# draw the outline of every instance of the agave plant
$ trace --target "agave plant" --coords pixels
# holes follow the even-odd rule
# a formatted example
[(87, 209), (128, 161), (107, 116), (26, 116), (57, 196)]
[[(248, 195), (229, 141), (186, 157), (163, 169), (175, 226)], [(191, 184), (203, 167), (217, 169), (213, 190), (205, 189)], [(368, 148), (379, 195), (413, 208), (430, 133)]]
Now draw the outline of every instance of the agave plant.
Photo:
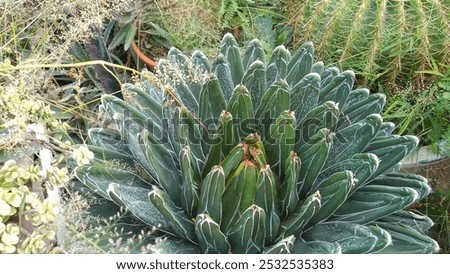
[(325, 68), (322, 62), (314, 62), (313, 43), (305, 42), (293, 56), (282, 45), (274, 50), (269, 61), (265, 62), (265, 53), (258, 39), (251, 41), (242, 56), (233, 35), (228, 34), (223, 37), (219, 53), (211, 63), (203, 53), (195, 51), (190, 59), (175, 48), (170, 50), (167, 60), (159, 61), (159, 73), (150, 76), (139, 85), (124, 84), (124, 100), (108, 95), (102, 97), (101, 113), (108, 125), (103, 128), (94, 128), (89, 131), (89, 147), (97, 156), (91, 165), (78, 167), (75, 172), (78, 179), (99, 195), (127, 209), (140, 221), (158, 229), (165, 239), (164, 244), (173, 248), (168, 252), (221, 253), (432, 253), (438, 250), (438, 244), (424, 233), (434, 224), (428, 217), (409, 209), (412, 204), (424, 198), (431, 190), (425, 178), (417, 175), (399, 173), (399, 162), (417, 146), (419, 140), (413, 136), (400, 136), (392, 134), (395, 124), (383, 122), (380, 112), (385, 104), (385, 95), (371, 93), (365, 88), (352, 88), (356, 77), (352, 71), (339, 72), (335, 67)]

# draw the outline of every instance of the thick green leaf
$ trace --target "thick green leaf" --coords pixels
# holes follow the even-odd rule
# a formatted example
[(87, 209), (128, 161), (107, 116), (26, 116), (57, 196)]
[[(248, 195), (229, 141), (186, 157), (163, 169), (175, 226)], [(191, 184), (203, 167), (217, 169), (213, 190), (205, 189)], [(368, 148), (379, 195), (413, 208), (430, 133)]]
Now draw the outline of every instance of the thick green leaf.
[(280, 185), (278, 193), (278, 199), (280, 204), (282, 220), (293, 212), (297, 205), (299, 201), (299, 195), (297, 187), (297, 183), (299, 179), (301, 165), (301, 161), (295, 152), (291, 152), (290, 156), (286, 159), (284, 174), (284, 178)]
[(195, 231), (194, 224), (190, 217), (186, 215), (185, 211), (174, 203), (169, 195), (165, 192), (155, 187), (148, 195), (148, 199), (150, 200), (153, 205), (170, 225), (172, 229), (177, 235), (179, 237), (192, 242), (195, 243), (197, 242)]
[(242, 80), (242, 84), (250, 91), (251, 97), (254, 109), (256, 112), (256, 109), (259, 105), (262, 97), (266, 89), (266, 75), (264, 63), (258, 60), (251, 64), (251, 65), (247, 71), (246, 71)]
[(316, 180), (322, 169), (325, 163), (328, 156), (329, 151), (331, 147), (332, 140), (332, 136), (330, 131), (326, 129), (321, 130), (311, 138), (307, 144), (303, 145), (297, 153), (302, 161), (301, 171), (299, 176), (300, 180), (297, 184), (297, 187), (300, 193), (300, 199), (304, 198), (311, 188)]
[(239, 49), (237, 43), (232, 34), (228, 33), (223, 37), (220, 48), (220, 52), (224, 55), (228, 62), (230, 66), (231, 74), (233, 80), (234, 86), (235, 86), (241, 83), (244, 73), (244, 69)]
[[(102, 160), (111, 162), (115, 162), (117, 164), (119, 163), (127, 165), (134, 165), (135, 163), (135, 157), (137, 156), (128, 156), (120, 150), (116, 150), (112, 148), (110, 149), (105, 148), (91, 145), (87, 145), (88, 149), (94, 153), (94, 159), (98, 160)], [(17, 154), (20, 156), (21, 154), (22, 153)]]
[(306, 115), (318, 105), (319, 92), (320, 86), (320, 78), (319, 74), (315, 73), (310, 73), (305, 76), (302, 80), (291, 89), (290, 109), (295, 112), (295, 116), (297, 121), (301, 121)]
[(324, 129), (328, 129), (334, 131), (335, 125), (338, 120), (339, 110), (334, 102), (329, 101), (311, 110), (306, 116), (298, 118), (304, 118), (300, 121), (296, 121), (298, 122), (296, 129), (296, 138), (295, 151), (297, 152), (309, 142), (311, 138), (319, 132)]
[(235, 86), (233, 82), (231, 77), (231, 73), (229, 65), (225, 58), (222, 54), (220, 54), (215, 57), (212, 67), (212, 72), (216, 75), (219, 81), (222, 90), (224, 95), (225, 101), (228, 102), (232, 96), (233, 90)]
[(181, 199), (181, 204), (188, 214), (188, 215), (193, 216), (196, 214), (199, 203), (200, 195), (200, 189), (201, 176), (199, 168), (196, 164), (189, 146), (187, 146), (181, 150), (180, 155), (180, 167), (182, 179), (181, 192), (182, 192)]
[(289, 51), (285, 47), (281, 45), (281, 46), (276, 47), (272, 53), (272, 55), (266, 69), (266, 74), (267, 86), (271, 86), (274, 82), (280, 79), (285, 79), (287, 75), (288, 68), (288, 64), (290, 60), (291, 56)]
[[(162, 123), (162, 107), (161, 103), (152, 91), (156, 88), (152, 88), (144, 91), (142, 88), (134, 86), (128, 83), (124, 83), (122, 87), (122, 91), (124, 95), (124, 98), (127, 103), (131, 104), (141, 111), (145, 115), (150, 119), (153, 120), (153, 124), (156, 126), (161, 127)], [(158, 130), (162, 131), (162, 129), (156, 128), (154, 130)]]
[(274, 124), (271, 125), (269, 132), (265, 140), (265, 146), (266, 154), (272, 169), (276, 174), (280, 174), (280, 179), (283, 180), (283, 172), (285, 168), (286, 161), (291, 153), (294, 149), (295, 135), (295, 119), (294, 114), (290, 111), (283, 111), (277, 119)]
[[(191, 95), (196, 99), (194, 100), (198, 102), (202, 85), (201, 81), (203, 77), (203, 73), (198, 71), (194, 64), (192, 63), (190, 59), (179, 50), (173, 47), (169, 51), (168, 56), (173, 65), (177, 68), (178, 73), (188, 88), (189, 96)], [(194, 111), (194, 108), (189, 110)]]
[(142, 71), (141, 77), (140, 79), (142, 82), (142, 88), (145, 93), (151, 98), (155, 100), (159, 103), (162, 104), (167, 93), (163, 86), (154, 84), (159, 82), (158, 76), (150, 72), (146, 71)]
[(370, 94), (370, 90), (366, 88), (357, 88), (355, 89), (350, 91), (348, 98), (345, 104), (341, 109), (345, 112), (347, 109), (355, 104), (359, 103), (359, 102), (368, 98)]
[(101, 98), (102, 106), (105, 113), (115, 124), (122, 135), (124, 135), (124, 131), (126, 131), (131, 121), (135, 124), (141, 127), (147, 126), (148, 117), (136, 108), (130, 104), (125, 103), (124, 101), (114, 96), (105, 94)]
[(391, 122), (384, 122), (381, 127), (374, 141), (378, 139), (382, 139), (387, 136), (392, 134), (395, 128), (395, 124)]
[(263, 95), (260, 103), (257, 108), (255, 116), (258, 120), (259, 131), (263, 139), (270, 128), (270, 125), (274, 123), (275, 119), (279, 117), (283, 111), (289, 110), (289, 97), (290, 97), (287, 83), (283, 80), (276, 80), (267, 90)]
[(192, 53), (191, 60), (198, 74), (203, 76), (211, 71), (211, 65), (206, 55), (202, 52), (198, 50), (196, 50)]
[(286, 220), (281, 223), (280, 233), (279, 233), (281, 237), (286, 237), (292, 235), (297, 236), (302, 233), (302, 229), (306, 226), (308, 222), (316, 213), (320, 209), (321, 205), (321, 198), (320, 193), (316, 192), (297, 205), (292, 214), (289, 215)]
[(200, 99), (199, 104), (199, 117), (204, 126), (209, 130), (211, 129), (210, 125), (211, 127), (217, 125), (218, 118), (222, 111), (226, 109), (226, 105), (223, 92), (221, 89), (220, 84), (216, 76), (213, 75), (208, 78), (201, 91)]
[(158, 61), (158, 69), (160, 70), (163, 80), (162, 78), (164, 84), (169, 84), (165, 88), (165, 90), (172, 100), (174, 96), (186, 107), (193, 112), (197, 114), (199, 107), (199, 98), (200, 86), (195, 86), (195, 95), (187, 84), (183, 75), (177, 68), (177, 64), (171, 63), (167, 60), (162, 59)]
[(256, 61), (258, 60), (262, 62), (263, 63), (265, 63), (265, 54), (264, 49), (258, 39), (253, 39), (253, 40), (249, 42), (245, 51), (243, 61), (244, 71), (247, 71), (252, 64)]
[(236, 127), (235, 121), (231, 113), (226, 111), (223, 111), (219, 119), (219, 127), (217, 132), (211, 142), (210, 151), (209, 149), (208, 157), (203, 167), (203, 173), (209, 172), (213, 166), (221, 163), (231, 150), (234, 147), (239, 143), (239, 138)]
[(288, 65), (288, 73), (286, 77), (287, 84), (292, 87), (301, 81), (302, 78), (311, 72), (314, 56), (314, 50), (312, 42), (305, 42), (298, 50), (296, 54), (293, 56)]
[(247, 153), (248, 147), (248, 146), (241, 143), (232, 149), (222, 162), (221, 165), (223, 169), (226, 178), (235, 168), (239, 167), (238, 166), (244, 158), (245, 153)]
[(360, 188), (352, 194), (338, 210), (334, 214), (333, 219), (341, 221), (345, 221), (362, 224), (366, 224), (400, 210), (413, 203), (418, 197), (418, 192), (411, 188), (400, 186), (394, 186), (372, 185), (370, 184)]
[(342, 252), (341, 246), (337, 243), (333, 243), (322, 241), (313, 240), (308, 242), (307, 242), (303, 239), (299, 238), (295, 243), (294, 248), (294, 252), (297, 254), (341, 254)]
[(268, 165), (261, 167), (259, 173), (258, 177), (256, 193), (255, 198), (255, 205), (256, 205), (263, 209), (266, 214), (265, 236), (265, 240), (266, 244), (271, 244), (277, 238), (280, 225), (280, 207), (279, 207), (277, 191), (279, 184), (276, 177), (273, 173)]
[(230, 245), (227, 240), (227, 238), (220, 230), (220, 226), (212, 219), (206, 214), (199, 214), (196, 218), (195, 228), (195, 232), (197, 236), (201, 250), (207, 254), (228, 254), (230, 251)]
[(166, 133), (161, 139), (161, 143), (166, 144), (166, 147), (174, 151), (174, 153), (179, 153), (182, 147), (179, 142), (179, 133), (178, 133), (180, 122), (180, 114), (182, 107), (178, 106), (173, 100), (169, 99), (164, 102), (163, 109), (163, 115), (164, 117), (163, 122), (163, 126), (166, 132)]
[(401, 210), (377, 220), (377, 224), (379, 222), (387, 223), (395, 225), (399, 224), (408, 226), (418, 231), (419, 232), (424, 233), (430, 229), (434, 224), (432, 220), (427, 216), (419, 212), (414, 210)]
[(267, 254), (291, 254), (292, 251), (294, 246), (295, 240), (296, 240), (294, 236), (289, 236), (279, 241), (275, 244), (269, 247), (264, 248), (264, 253)]
[(324, 179), (330, 176), (335, 173), (345, 171), (345, 170), (350, 171), (354, 174), (355, 178), (355, 185), (351, 192), (353, 192), (360, 187), (366, 184), (369, 177), (378, 169), (379, 161), (376, 155), (368, 153), (364, 153), (362, 154), (355, 154), (352, 158), (340, 161), (328, 167), (321, 172), (318, 177), (316, 181), (317, 183), (321, 183)]
[(339, 69), (335, 67), (328, 67), (320, 74), (321, 78), (321, 87), (325, 87), (333, 81), (333, 79), (339, 75)]
[(249, 160), (243, 160), (237, 168), (227, 177), (226, 186), (222, 201), (223, 205), (223, 210), (221, 227), (223, 231), (228, 231), (241, 216), (245, 210), (247, 210), (254, 202), (257, 187), (258, 175), (259, 174), (257, 165)]
[(366, 153), (371, 153), (375, 154), (379, 158), (380, 162), (378, 169), (372, 175), (369, 179), (370, 180), (375, 178), (387, 171), (398, 163), (416, 148), (419, 142), (418, 138), (414, 136), (402, 136), (392, 135), (389, 137), (375, 140), (366, 147), (364, 151)]
[(201, 193), (200, 204), (197, 211), (197, 214), (208, 214), (209, 217), (217, 223), (221, 225), (223, 207), (222, 200), (222, 196), (225, 190), (225, 176), (223, 170), (221, 166), (214, 166), (210, 172), (205, 177), (202, 182), (201, 189)]
[(196, 167), (199, 171), (205, 160), (205, 157), (202, 146), (201, 126), (196, 120), (192, 113), (187, 108), (181, 108), (179, 112), (177, 136), (181, 147), (189, 146), (195, 161)]
[(319, 61), (315, 63), (312, 66), (311, 71), (312, 73), (316, 73), (320, 75), (321, 74), (323, 73), (325, 69), (324, 64), (322, 61)]
[(244, 138), (248, 135), (256, 131), (256, 124), (255, 117), (253, 109), (253, 105), (250, 94), (246, 87), (242, 85), (238, 85), (234, 90), (231, 98), (228, 103), (227, 107), (227, 111), (231, 113), (234, 120), (233, 122), (237, 128), (237, 135), (240, 140)]
[(150, 135), (149, 136), (145, 130), (142, 137), (144, 143), (145, 153), (148, 160), (156, 175), (155, 178), (157, 182), (168, 194), (176, 205), (181, 206), (181, 189), (182, 179), (180, 170), (173, 167), (179, 167), (178, 156), (173, 154), (175, 153), (167, 149), (156, 140), (152, 139)]
[(94, 192), (108, 199), (110, 198), (107, 192), (108, 187), (112, 183), (133, 187), (137, 187), (146, 189), (150, 189), (151, 185), (135, 173), (118, 168), (108, 167), (100, 163), (96, 163), (95, 165), (89, 166), (83, 166), (77, 167), (74, 171), (76, 177), (87, 186)]
[(326, 165), (328, 166), (332, 164), (349, 159), (354, 155), (363, 152), (370, 142), (377, 134), (382, 122), (381, 116), (377, 114), (372, 114), (361, 121), (344, 128), (340, 129), (335, 133), (335, 137), (333, 141), (333, 145), (330, 151)]
[[(350, 191), (354, 185), (355, 180), (352, 172), (348, 171), (342, 171), (344, 172), (339, 172), (332, 175), (317, 186), (317, 192), (319, 192), (321, 196), (321, 207), (308, 223), (308, 226), (311, 226), (329, 218), (339, 207), (341, 207), (346, 200)], [(316, 191), (315, 186), (310, 190)]]
[(339, 127), (345, 127), (351, 124), (351, 123), (355, 123), (364, 119), (368, 116), (372, 114), (380, 114), (385, 104), (386, 100), (386, 96), (383, 94), (372, 94), (366, 98), (356, 102), (347, 106), (342, 111), (345, 118), (341, 119), (340, 124), (339, 122)]
[(347, 222), (325, 222), (317, 224), (303, 234), (302, 237), (306, 241), (321, 241), (340, 244), (343, 254), (352, 254), (373, 253), (381, 250), (390, 244), (391, 244), (391, 237), (388, 232), (376, 226), (365, 226)]
[(107, 191), (109, 198), (119, 205), (131, 211), (133, 215), (143, 222), (156, 228), (164, 232), (172, 234), (175, 232), (167, 219), (161, 214), (159, 210), (154, 207), (152, 203), (148, 199), (149, 189), (132, 186), (123, 185), (121, 184), (111, 183)]
[(379, 185), (397, 187), (406, 187), (414, 189), (419, 195), (417, 198), (416, 202), (423, 199), (431, 193), (431, 188), (428, 184), (428, 182), (426, 178), (419, 175), (414, 174), (398, 173), (391, 173), (384, 176), (379, 176), (370, 182), (370, 185)]
[(349, 94), (353, 86), (355, 79), (355, 75), (353, 71), (344, 71), (333, 79), (328, 85), (324, 86), (320, 89), (319, 96), (319, 104), (329, 101), (334, 101), (341, 110), (349, 96)]
[(265, 229), (266, 218), (264, 210), (259, 207), (255, 205), (251, 205), (248, 209), (244, 211), (242, 215), (236, 222), (233, 226), (228, 233), (228, 238), (231, 245), (231, 249), (232, 253), (243, 254), (252, 254), (261, 253), (264, 246), (265, 241), (265, 237), (264, 233)]
[(438, 243), (433, 239), (429, 237), (406, 225), (385, 223), (377, 222), (377, 226), (378, 226), (386, 231), (391, 235), (392, 239), (392, 244), (381, 250), (377, 253), (393, 254), (391, 253), (414, 254), (425, 254), (436, 253), (440, 250)]

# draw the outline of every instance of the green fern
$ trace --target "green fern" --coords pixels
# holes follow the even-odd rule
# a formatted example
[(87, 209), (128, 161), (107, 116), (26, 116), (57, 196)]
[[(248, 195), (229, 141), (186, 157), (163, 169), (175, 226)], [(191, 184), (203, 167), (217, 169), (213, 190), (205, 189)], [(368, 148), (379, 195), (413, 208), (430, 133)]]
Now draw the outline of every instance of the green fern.
[(219, 24), (220, 29), (233, 29), (240, 26), (245, 34), (250, 34), (252, 31), (250, 15), (248, 7), (248, 2), (252, 1), (240, 0), (226, 0), (222, 1), (218, 12)]

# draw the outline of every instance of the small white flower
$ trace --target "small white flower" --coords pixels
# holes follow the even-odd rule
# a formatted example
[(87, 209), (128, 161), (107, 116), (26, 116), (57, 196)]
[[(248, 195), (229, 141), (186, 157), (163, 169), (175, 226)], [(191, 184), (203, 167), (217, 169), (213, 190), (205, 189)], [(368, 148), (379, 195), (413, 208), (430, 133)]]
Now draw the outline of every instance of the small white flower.
[(75, 161), (76, 161), (78, 166), (82, 166), (90, 164), (90, 161), (94, 158), (94, 154), (92, 151), (91, 152), (87, 146), (80, 146), (79, 148), (74, 150), (72, 156)]

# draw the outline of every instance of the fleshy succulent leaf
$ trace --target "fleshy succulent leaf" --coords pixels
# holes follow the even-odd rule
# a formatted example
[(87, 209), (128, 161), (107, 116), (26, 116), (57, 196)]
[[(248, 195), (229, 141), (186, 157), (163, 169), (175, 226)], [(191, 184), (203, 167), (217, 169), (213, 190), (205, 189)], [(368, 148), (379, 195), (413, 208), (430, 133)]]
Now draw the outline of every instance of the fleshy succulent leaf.
[(292, 235), (297, 236), (301, 232), (303, 228), (305, 228), (310, 219), (314, 216), (321, 206), (321, 197), (319, 193), (320, 192), (316, 192), (311, 195), (306, 199), (302, 202), (298, 204), (297, 208), (294, 209), (293, 213), (282, 222), (280, 230), (280, 236), (285, 237)]
[(275, 48), (266, 69), (266, 74), (267, 86), (271, 86), (273, 83), (279, 79), (285, 79), (287, 75), (288, 69), (288, 64), (290, 60), (291, 56), (289, 51), (282, 45)]
[(107, 191), (109, 197), (115, 202), (119, 205), (124, 207), (131, 211), (135, 217), (145, 223), (161, 230), (172, 234), (175, 232), (166, 218), (162, 215), (158, 209), (148, 202), (148, 194), (150, 191), (149, 189), (118, 184), (112, 183)]
[(295, 114), (297, 120), (300, 121), (318, 104), (320, 85), (320, 75), (316, 73), (310, 73), (303, 78), (291, 89), (291, 93), (290, 108)]
[(181, 199), (181, 204), (188, 214), (188, 215), (193, 216), (196, 212), (199, 204), (200, 194), (200, 189), (201, 176), (199, 168), (196, 164), (189, 146), (185, 146), (180, 153), (180, 167), (182, 179), (181, 192), (182, 192)]
[(217, 75), (220, 86), (224, 94), (225, 101), (227, 102), (230, 100), (233, 90), (235, 86), (231, 77), (231, 72), (230, 67), (224, 55), (220, 54), (216, 56), (213, 62), (212, 69), (215, 75)]
[(235, 39), (232, 34), (228, 33), (223, 37), (220, 48), (220, 52), (224, 55), (228, 62), (230, 66), (231, 71), (231, 75), (234, 85), (235, 86), (241, 83), (244, 73), (244, 69), (239, 48)]
[(266, 90), (266, 75), (264, 63), (258, 60), (256, 60), (248, 69), (245, 73), (241, 83), (248, 88), (249, 92), (250, 92), (254, 110), (256, 111), (257, 106), (260, 104), (261, 99), (263, 95)]
[(302, 45), (294, 56), (293, 56), (288, 65), (288, 72), (286, 78), (287, 83), (291, 86), (295, 86), (298, 82), (300, 82), (303, 77), (311, 72), (312, 64), (313, 64), (314, 52), (313, 44), (311, 42), (307, 42)]
[(278, 181), (275, 175), (270, 168), (268, 164), (267, 166), (261, 167), (258, 177), (257, 186), (255, 197), (255, 205), (256, 205), (263, 209), (266, 214), (265, 235), (265, 243), (267, 244), (272, 243), (277, 238), (280, 226), (280, 207), (278, 201), (277, 188), (278, 190)]
[(130, 171), (127, 171), (119, 168), (107, 167), (101, 164), (97, 164), (89, 166), (81, 166), (76, 168), (74, 172), (77, 178), (90, 188), (93, 192), (98, 194), (106, 198), (110, 198), (107, 192), (109, 185), (113, 182), (117, 184), (124, 185), (132, 187), (137, 187), (146, 189), (150, 189), (151, 185), (146, 182), (146, 181), (136, 174)]
[(300, 171), (301, 167), (301, 161), (297, 154), (292, 151), (290, 155), (287, 159), (285, 165), (285, 170), (284, 174), (285, 176), (280, 185), (278, 193), (278, 198), (280, 205), (282, 218), (291, 215), (291, 214), (299, 203), (299, 195), (297, 187), (297, 183), (299, 180)]
[(314, 240), (307, 242), (303, 239), (299, 238), (295, 243), (294, 248), (295, 253), (300, 254), (340, 254), (342, 253), (342, 249), (340, 245), (338, 243), (334, 242), (332, 243), (330, 242)]
[[(265, 140), (267, 157), (272, 169), (278, 174), (282, 175), (285, 168), (286, 160), (294, 149), (295, 135), (295, 120), (294, 113), (287, 111), (283, 111), (277, 119), (271, 126)], [(282, 176), (280, 179), (284, 179)]]
[(148, 193), (148, 198), (153, 205), (166, 220), (169, 224), (171, 228), (178, 236), (194, 243), (197, 243), (197, 239), (195, 233), (195, 228), (193, 222), (183, 209), (179, 207), (172, 201), (170, 196), (162, 190), (155, 187), (152, 191)]
[(267, 254), (291, 254), (292, 252), (295, 241), (296, 240), (294, 236), (289, 236), (279, 241), (275, 244), (272, 246), (265, 248), (264, 253)]
[(401, 210), (394, 213), (384, 217), (377, 220), (377, 224), (379, 222), (394, 224), (402, 224), (411, 227), (419, 232), (423, 233), (429, 230), (434, 224), (432, 220), (427, 216), (417, 211), (407, 210)]
[(365, 253), (373, 253), (379, 251), (388, 246), (392, 242), (390, 234), (384, 230), (376, 226), (365, 226), (347, 222), (324, 222), (315, 225), (310, 229), (305, 232), (302, 236), (306, 241), (322, 241), (332, 243), (338, 243), (342, 249), (342, 253), (346, 254)]
[(317, 186), (313, 186), (312, 191), (318, 191), (321, 196), (321, 207), (317, 212), (311, 219), (308, 224), (308, 226), (314, 225), (321, 221), (325, 220), (335, 212), (346, 200), (351, 189), (353, 188), (355, 180), (352, 171), (342, 171), (344, 172), (339, 172), (332, 175), (326, 179)]
[(353, 86), (355, 79), (355, 75), (353, 71), (344, 71), (333, 79), (330, 83), (322, 87), (319, 93), (319, 104), (329, 101), (334, 101), (337, 105), (341, 110), (347, 100), (350, 92)]
[(251, 205), (248, 209), (244, 211), (242, 215), (236, 222), (230, 230), (227, 235), (231, 245), (231, 251), (234, 253), (244, 253), (249, 254), (260, 253), (262, 250), (265, 242), (265, 218), (266, 218), (264, 210), (255, 205)]
[(436, 241), (428, 236), (423, 234), (412, 228), (406, 225), (386, 223), (377, 223), (377, 225), (391, 235), (392, 239), (392, 244), (381, 250), (377, 253), (384, 253), (389, 254), (393, 253), (402, 254), (424, 254), (435, 253), (439, 251), (439, 246)]
[(253, 40), (249, 42), (245, 51), (244, 54), (243, 62), (244, 70), (248, 70), (251, 65), (256, 61), (258, 60), (262, 62), (263, 64), (265, 61), (265, 53), (260, 41), (257, 39), (253, 39)]
[(258, 173), (258, 169), (255, 163), (248, 160), (244, 160), (240, 164), (227, 178), (225, 191), (223, 195), (223, 213), (221, 226), (223, 230), (227, 232), (239, 218), (254, 202), (257, 187)]
[(202, 183), (201, 190), (200, 205), (197, 212), (199, 214), (206, 214), (219, 225), (221, 224), (223, 208), (222, 200), (222, 196), (225, 190), (225, 176), (223, 170), (221, 166), (214, 166), (210, 172), (206, 176)]
[(304, 197), (310, 190), (312, 186), (316, 180), (325, 163), (329, 153), (331, 146), (332, 142), (332, 138), (329, 130), (323, 129), (314, 135), (306, 145), (303, 145), (297, 153), (302, 158), (302, 164), (299, 177), (300, 181), (296, 184), (300, 192), (300, 197)]
[(377, 185), (367, 185), (360, 188), (352, 194), (338, 210), (334, 214), (333, 219), (355, 223), (366, 224), (395, 212), (413, 203), (418, 197), (418, 193), (414, 189), (407, 187), (396, 187)]
[(199, 241), (200, 247), (204, 253), (209, 254), (228, 254), (230, 251), (230, 245), (228, 242), (227, 238), (220, 229), (219, 223), (218, 224), (206, 214), (200, 214), (196, 216), (195, 228), (195, 232)]

